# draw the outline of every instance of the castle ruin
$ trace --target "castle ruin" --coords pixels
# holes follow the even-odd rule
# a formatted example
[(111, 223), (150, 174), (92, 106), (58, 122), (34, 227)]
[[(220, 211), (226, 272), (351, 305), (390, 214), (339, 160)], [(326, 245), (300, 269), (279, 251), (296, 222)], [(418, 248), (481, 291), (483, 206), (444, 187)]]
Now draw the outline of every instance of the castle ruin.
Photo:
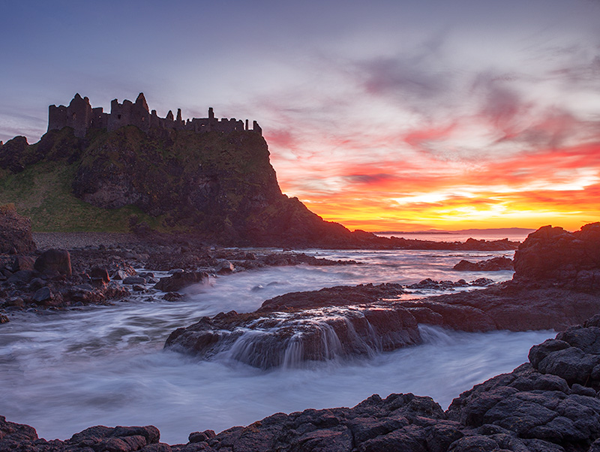
[(105, 128), (110, 132), (124, 126), (133, 125), (145, 132), (152, 128), (188, 130), (200, 133), (213, 131), (229, 133), (228, 132), (249, 130), (262, 135), (262, 129), (255, 120), (251, 129), (249, 129), (249, 122), (230, 118), (218, 119), (214, 117), (213, 107), (208, 109), (208, 118), (195, 118), (182, 120), (181, 109), (178, 109), (176, 119), (170, 110), (165, 118), (160, 118), (154, 109), (150, 113), (144, 94), (140, 93), (134, 103), (125, 99), (121, 105), (116, 98), (111, 103), (111, 113), (104, 113), (102, 107), (92, 108), (88, 98), (76, 94), (68, 106), (49, 105), (49, 115), (48, 130), (59, 130), (67, 126), (73, 128), (75, 136), (84, 138), (89, 128)]

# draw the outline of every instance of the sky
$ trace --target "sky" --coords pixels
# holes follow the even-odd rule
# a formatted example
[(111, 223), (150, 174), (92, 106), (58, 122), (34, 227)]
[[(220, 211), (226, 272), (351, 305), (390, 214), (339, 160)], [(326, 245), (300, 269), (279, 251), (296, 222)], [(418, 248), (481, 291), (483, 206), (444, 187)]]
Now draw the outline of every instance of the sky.
[(0, 0), (0, 65), (0, 141), (24, 134), (32, 144), (46, 131), (49, 104), (68, 104), (76, 92), (88, 97), (92, 105), (109, 111), (112, 98), (133, 100), (141, 91), (160, 117), (181, 107), (184, 118), (205, 117), (210, 106), (218, 117), (257, 120), (262, 127), (281, 188), (327, 220), (340, 222), (349, 228), (376, 231), (517, 227), (534, 228), (549, 224), (573, 230), (600, 218), (600, 0), (464, 0), (274, 1), (135, 0), (71, 1)]

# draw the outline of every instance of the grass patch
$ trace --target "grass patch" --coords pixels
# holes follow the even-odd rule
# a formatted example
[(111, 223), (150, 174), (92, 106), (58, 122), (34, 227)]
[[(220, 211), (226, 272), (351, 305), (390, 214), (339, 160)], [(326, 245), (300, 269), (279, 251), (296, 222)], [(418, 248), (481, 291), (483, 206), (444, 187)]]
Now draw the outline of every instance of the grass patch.
[(77, 170), (77, 164), (67, 165), (63, 162), (42, 162), (31, 166), (21, 173), (8, 175), (0, 178), (0, 204), (14, 203), (18, 213), (31, 218), (33, 232), (129, 232), (129, 219), (131, 215), (136, 215), (140, 221), (145, 221), (152, 228), (161, 229), (162, 217), (150, 217), (135, 206), (127, 206), (117, 209), (105, 209), (93, 206), (75, 197), (71, 192), (71, 183)]

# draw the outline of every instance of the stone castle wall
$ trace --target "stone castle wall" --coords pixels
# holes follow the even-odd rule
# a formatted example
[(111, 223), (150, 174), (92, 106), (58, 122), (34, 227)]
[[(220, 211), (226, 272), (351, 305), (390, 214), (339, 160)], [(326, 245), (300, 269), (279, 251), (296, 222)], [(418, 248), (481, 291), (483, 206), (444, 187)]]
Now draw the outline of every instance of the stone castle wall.
[(227, 133), (235, 131), (249, 130), (262, 135), (262, 129), (255, 120), (250, 130), (248, 120), (244, 121), (231, 118), (216, 119), (212, 108), (209, 108), (208, 118), (194, 118), (183, 121), (180, 108), (176, 118), (170, 110), (165, 118), (160, 118), (154, 109), (150, 112), (144, 94), (140, 93), (135, 102), (125, 100), (120, 104), (116, 98), (111, 103), (111, 113), (104, 113), (102, 107), (92, 108), (87, 97), (83, 98), (77, 93), (68, 106), (49, 106), (49, 113), (48, 130), (59, 130), (67, 126), (73, 128), (76, 136), (84, 138), (89, 128), (106, 128), (109, 132), (124, 126), (133, 125), (146, 132), (151, 128), (190, 130), (200, 133), (212, 131)]

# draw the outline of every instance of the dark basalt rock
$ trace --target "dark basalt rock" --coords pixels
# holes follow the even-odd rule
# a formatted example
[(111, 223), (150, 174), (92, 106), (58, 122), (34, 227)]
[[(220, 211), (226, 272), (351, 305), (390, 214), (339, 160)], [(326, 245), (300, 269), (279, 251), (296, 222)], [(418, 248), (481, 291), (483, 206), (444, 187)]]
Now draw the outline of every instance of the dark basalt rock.
[[(582, 326), (574, 327), (531, 349), (529, 363), (520, 366), (510, 373), (499, 375), (463, 393), (454, 400), (446, 412), (430, 398), (406, 394), (392, 394), (384, 399), (375, 394), (351, 408), (310, 409), (289, 414), (278, 413), (245, 427), (233, 427), (216, 435), (210, 430), (190, 434), (188, 444), (170, 446), (159, 443), (159, 432), (153, 427), (91, 427), (65, 441), (39, 439), (33, 427), (11, 423), (0, 417), (0, 452), (27, 450), (32, 452), (63, 451), (103, 451), (182, 452), (279, 451), (284, 452), (307, 451), (329, 451), (344, 452), (367, 451), (442, 452), (452, 451), (575, 452), (596, 452), (600, 447), (600, 399), (597, 395), (600, 379), (590, 374), (577, 376), (588, 380), (576, 383), (563, 373), (565, 367), (541, 365), (546, 360), (566, 360), (575, 368), (588, 369), (589, 356), (600, 357), (600, 315), (592, 318)], [(220, 319), (236, 319), (234, 314), (221, 314)]]
[(5, 417), (0, 416), (0, 452), (17, 450), (27, 444), (30, 451), (92, 451), (131, 452), (142, 450), (148, 452), (161, 450), (158, 446), (163, 446), (162, 450), (166, 452), (172, 450), (168, 445), (159, 443), (160, 433), (155, 426), (137, 427), (119, 427), (111, 428), (103, 426), (91, 427), (74, 435), (66, 441), (39, 439), (36, 431), (31, 427), (6, 421)]
[(129, 276), (125, 278), (124, 278), (122, 282), (123, 284), (128, 285), (134, 285), (139, 284), (143, 285), (147, 283), (147, 282), (146, 278), (139, 276)]
[(231, 359), (264, 369), (281, 366), (293, 367), (309, 361), (320, 361), (351, 356), (372, 355), (377, 352), (392, 350), (409, 345), (420, 343), (421, 339), (415, 318), (406, 310), (398, 306), (392, 309), (372, 306), (368, 308), (332, 308), (256, 314), (221, 313), (212, 318), (205, 317), (192, 326), (174, 331), (166, 341), (165, 347), (192, 353), (207, 359), (223, 353)]
[(97, 279), (105, 283), (111, 282), (110, 281), (110, 277), (107, 269), (102, 267), (93, 267), (90, 271), (89, 275), (93, 279), (91, 280)]
[[(242, 131), (197, 133), (191, 130), (169, 130), (153, 127), (129, 125), (112, 131), (93, 127), (85, 137), (81, 134), (85, 129), (65, 127), (60, 130), (50, 130), (37, 143), (29, 145), (24, 137), (17, 137), (0, 146), (0, 167), (18, 173), (41, 161), (56, 167), (73, 164), (78, 170), (69, 182), (71, 191), (64, 191), (64, 196), (73, 196), (102, 209), (113, 209), (131, 205), (143, 212), (145, 220), (133, 216), (122, 220), (122, 227), (127, 227), (144, 239), (151, 240), (158, 234), (147, 225), (154, 222), (160, 229), (179, 234), (183, 232), (208, 242), (231, 246), (270, 246), (304, 248), (314, 247), (352, 249), (394, 249), (513, 250), (519, 243), (506, 240), (490, 241), (469, 239), (465, 243), (451, 242), (438, 242), (382, 237), (363, 231), (351, 232), (340, 224), (326, 221), (306, 208), (297, 198), (289, 198), (281, 192), (274, 170), (269, 161), (268, 145), (262, 136), (252, 131)], [(65, 212), (60, 227), (69, 228), (70, 212)]]
[(366, 284), (352, 287), (346, 286), (338, 286), (330, 288), (325, 288), (318, 291), (294, 292), (275, 297), (264, 302), (257, 312), (265, 312), (281, 310), (298, 309), (312, 309), (326, 307), (357, 305), (371, 303), (375, 302), (385, 297), (393, 298), (406, 292), (401, 284), (384, 284), (378, 285)]
[(494, 258), (477, 262), (471, 262), (466, 260), (462, 260), (457, 264), (453, 268), (453, 270), (462, 271), (492, 271), (513, 270), (513, 263), (512, 259), (505, 257), (496, 257)]
[(571, 233), (559, 227), (546, 226), (529, 235), (516, 252), (514, 260), (515, 279), (522, 281), (541, 281), (569, 289), (596, 293), (600, 293), (600, 223), (593, 223), (584, 226), (578, 231)]
[(40, 255), (35, 262), (34, 267), (38, 272), (48, 274), (50, 275), (59, 274), (71, 277), (72, 271), (70, 255), (69, 251), (61, 249), (50, 249)]
[(159, 282), (153, 287), (164, 292), (176, 292), (188, 286), (200, 283), (208, 279), (208, 274), (205, 272), (178, 272), (169, 277), (161, 278)]
[[(190, 327), (178, 329), (169, 336), (165, 347), (210, 358), (218, 354), (228, 353), (231, 358), (257, 367), (268, 368), (275, 366), (298, 365), (301, 361), (319, 360), (368, 354), (420, 343), (417, 324), (430, 324), (461, 331), (480, 332), (499, 330), (523, 331), (535, 329), (563, 329), (581, 322), (600, 311), (600, 297), (590, 294), (582, 294), (562, 289), (533, 289), (510, 282), (480, 290), (419, 299), (399, 300), (399, 296), (405, 293), (403, 286), (397, 284), (361, 285), (354, 287), (340, 286), (317, 291), (288, 293), (264, 302), (260, 309), (250, 314), (222, 313), (213, 318), (204, 318)], [(439, 283), (429, 280), (420, 286), (439, 288)]]

